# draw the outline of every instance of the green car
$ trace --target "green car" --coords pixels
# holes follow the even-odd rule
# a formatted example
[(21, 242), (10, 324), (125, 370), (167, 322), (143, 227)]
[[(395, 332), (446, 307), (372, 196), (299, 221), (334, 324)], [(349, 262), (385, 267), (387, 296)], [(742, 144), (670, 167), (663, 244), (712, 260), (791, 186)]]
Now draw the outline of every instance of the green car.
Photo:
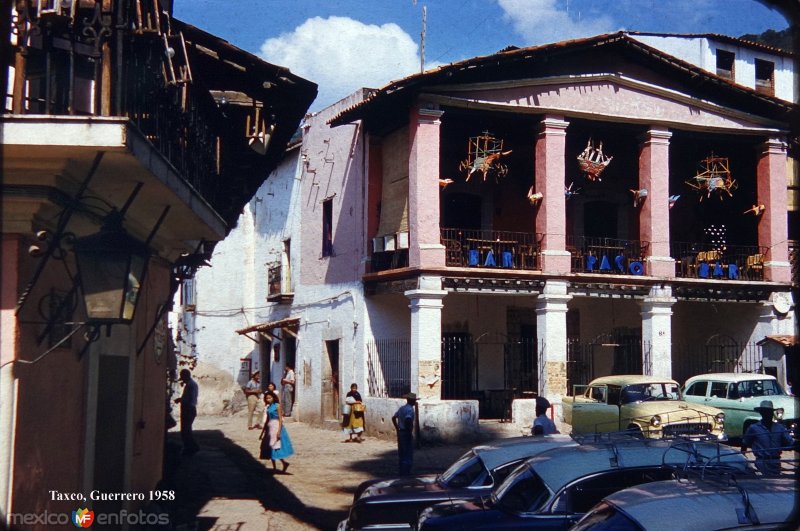
[(685, 401), (719, 408), (726, 413), (725, 422), (725, 430), (729, 437), (740, 438), (750, 425), (761, 420), (760, 414), (754, 410), (765, 399), (771, 400), (776, 408), (775, 415), (777, 420), (783, 423), (793, 436), (797, 436), (796, 429), (800, 407), (798, 399), (787, 394), (781, 387), (774, 376), (752, 373), (714, 373), (694, 376), (686, 381), (683, 393)]

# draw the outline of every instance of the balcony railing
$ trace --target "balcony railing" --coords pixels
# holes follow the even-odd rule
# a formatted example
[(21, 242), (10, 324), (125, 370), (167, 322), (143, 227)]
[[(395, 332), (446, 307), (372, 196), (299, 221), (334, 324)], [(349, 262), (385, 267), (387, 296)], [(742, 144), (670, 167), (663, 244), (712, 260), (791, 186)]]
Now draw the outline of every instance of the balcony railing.
[(567, 237), (567, 250), (572, 254), (572, 272), (635, 275), (642, 275), (646, 274), (644, 265), (649, 243), (636, 240), (628, 240), (612, 238), (592, 237)]
[(445, 248), (447, 267), (499, 268), (504, 269), (533, 270), (540, 269), (539, 262), (539, 255), (541, 235), (532, 233), (501, 231), (442, 228), (441, 233), (441, 241)]
[(725, 280), (752, 280), (759, 281), (763, 280), (764, 259), (767, 249), (759, 246), (724, 245), (704, 244), (681, 242), (671, 242), (671, 255), (676, 261), (676, 276), (683, 278), (695, 278)]

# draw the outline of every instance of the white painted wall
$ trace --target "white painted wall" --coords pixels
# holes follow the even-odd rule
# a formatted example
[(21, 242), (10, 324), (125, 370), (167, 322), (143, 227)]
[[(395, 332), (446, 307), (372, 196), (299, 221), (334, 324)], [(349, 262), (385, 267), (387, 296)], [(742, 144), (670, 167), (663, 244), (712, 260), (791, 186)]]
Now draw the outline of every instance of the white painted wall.
[(748, 46), (715, 40), (707, 37), (650, 35), (630, 34), (631, 37), (682, 60), (691, 63), (716, 75), (716, 50), (721, 49), (735, 54), (735, 83), (755, 90), (755, 60), (759, 59), (773, 62), (775, 66), (774, 76), (775, 86), (775, 96), (788, 101), (795, 101), (796, 92), (794, 72), (795, 68), (793, 59), (782, 55), (773, 54)]

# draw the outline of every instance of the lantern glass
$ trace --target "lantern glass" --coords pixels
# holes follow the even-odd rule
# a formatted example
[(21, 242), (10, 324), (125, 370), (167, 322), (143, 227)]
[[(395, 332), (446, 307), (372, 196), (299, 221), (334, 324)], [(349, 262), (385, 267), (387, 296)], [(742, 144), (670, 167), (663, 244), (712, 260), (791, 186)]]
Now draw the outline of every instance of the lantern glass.
[(121, 223), (105, 224), (98, 234), (78, 239), (75, 243), (75, 250), (88, 321), (101, 324), (130, 323), (133, 319), (136, 305), (148, 262), (148, 250), (142, 243), (129, 236), (122, 228)]

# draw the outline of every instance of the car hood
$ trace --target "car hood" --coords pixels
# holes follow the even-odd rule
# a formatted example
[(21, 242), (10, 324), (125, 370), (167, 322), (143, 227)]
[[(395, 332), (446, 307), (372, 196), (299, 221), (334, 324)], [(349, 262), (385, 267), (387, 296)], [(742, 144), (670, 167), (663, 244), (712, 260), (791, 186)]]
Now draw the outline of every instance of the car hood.
[(681, 401), (669, 400), (671, 401), (656, 401), (642, 402), (631, 404), (627, 404), (623, 406), (623, 413), (630, 418), (649, 417), (654, 415), (658, 415), (662, 417), (662, 423), (671, 423), (691, 421), (696, 421), (698, 417), (713, 417), (723, 411), (715, 407)]

